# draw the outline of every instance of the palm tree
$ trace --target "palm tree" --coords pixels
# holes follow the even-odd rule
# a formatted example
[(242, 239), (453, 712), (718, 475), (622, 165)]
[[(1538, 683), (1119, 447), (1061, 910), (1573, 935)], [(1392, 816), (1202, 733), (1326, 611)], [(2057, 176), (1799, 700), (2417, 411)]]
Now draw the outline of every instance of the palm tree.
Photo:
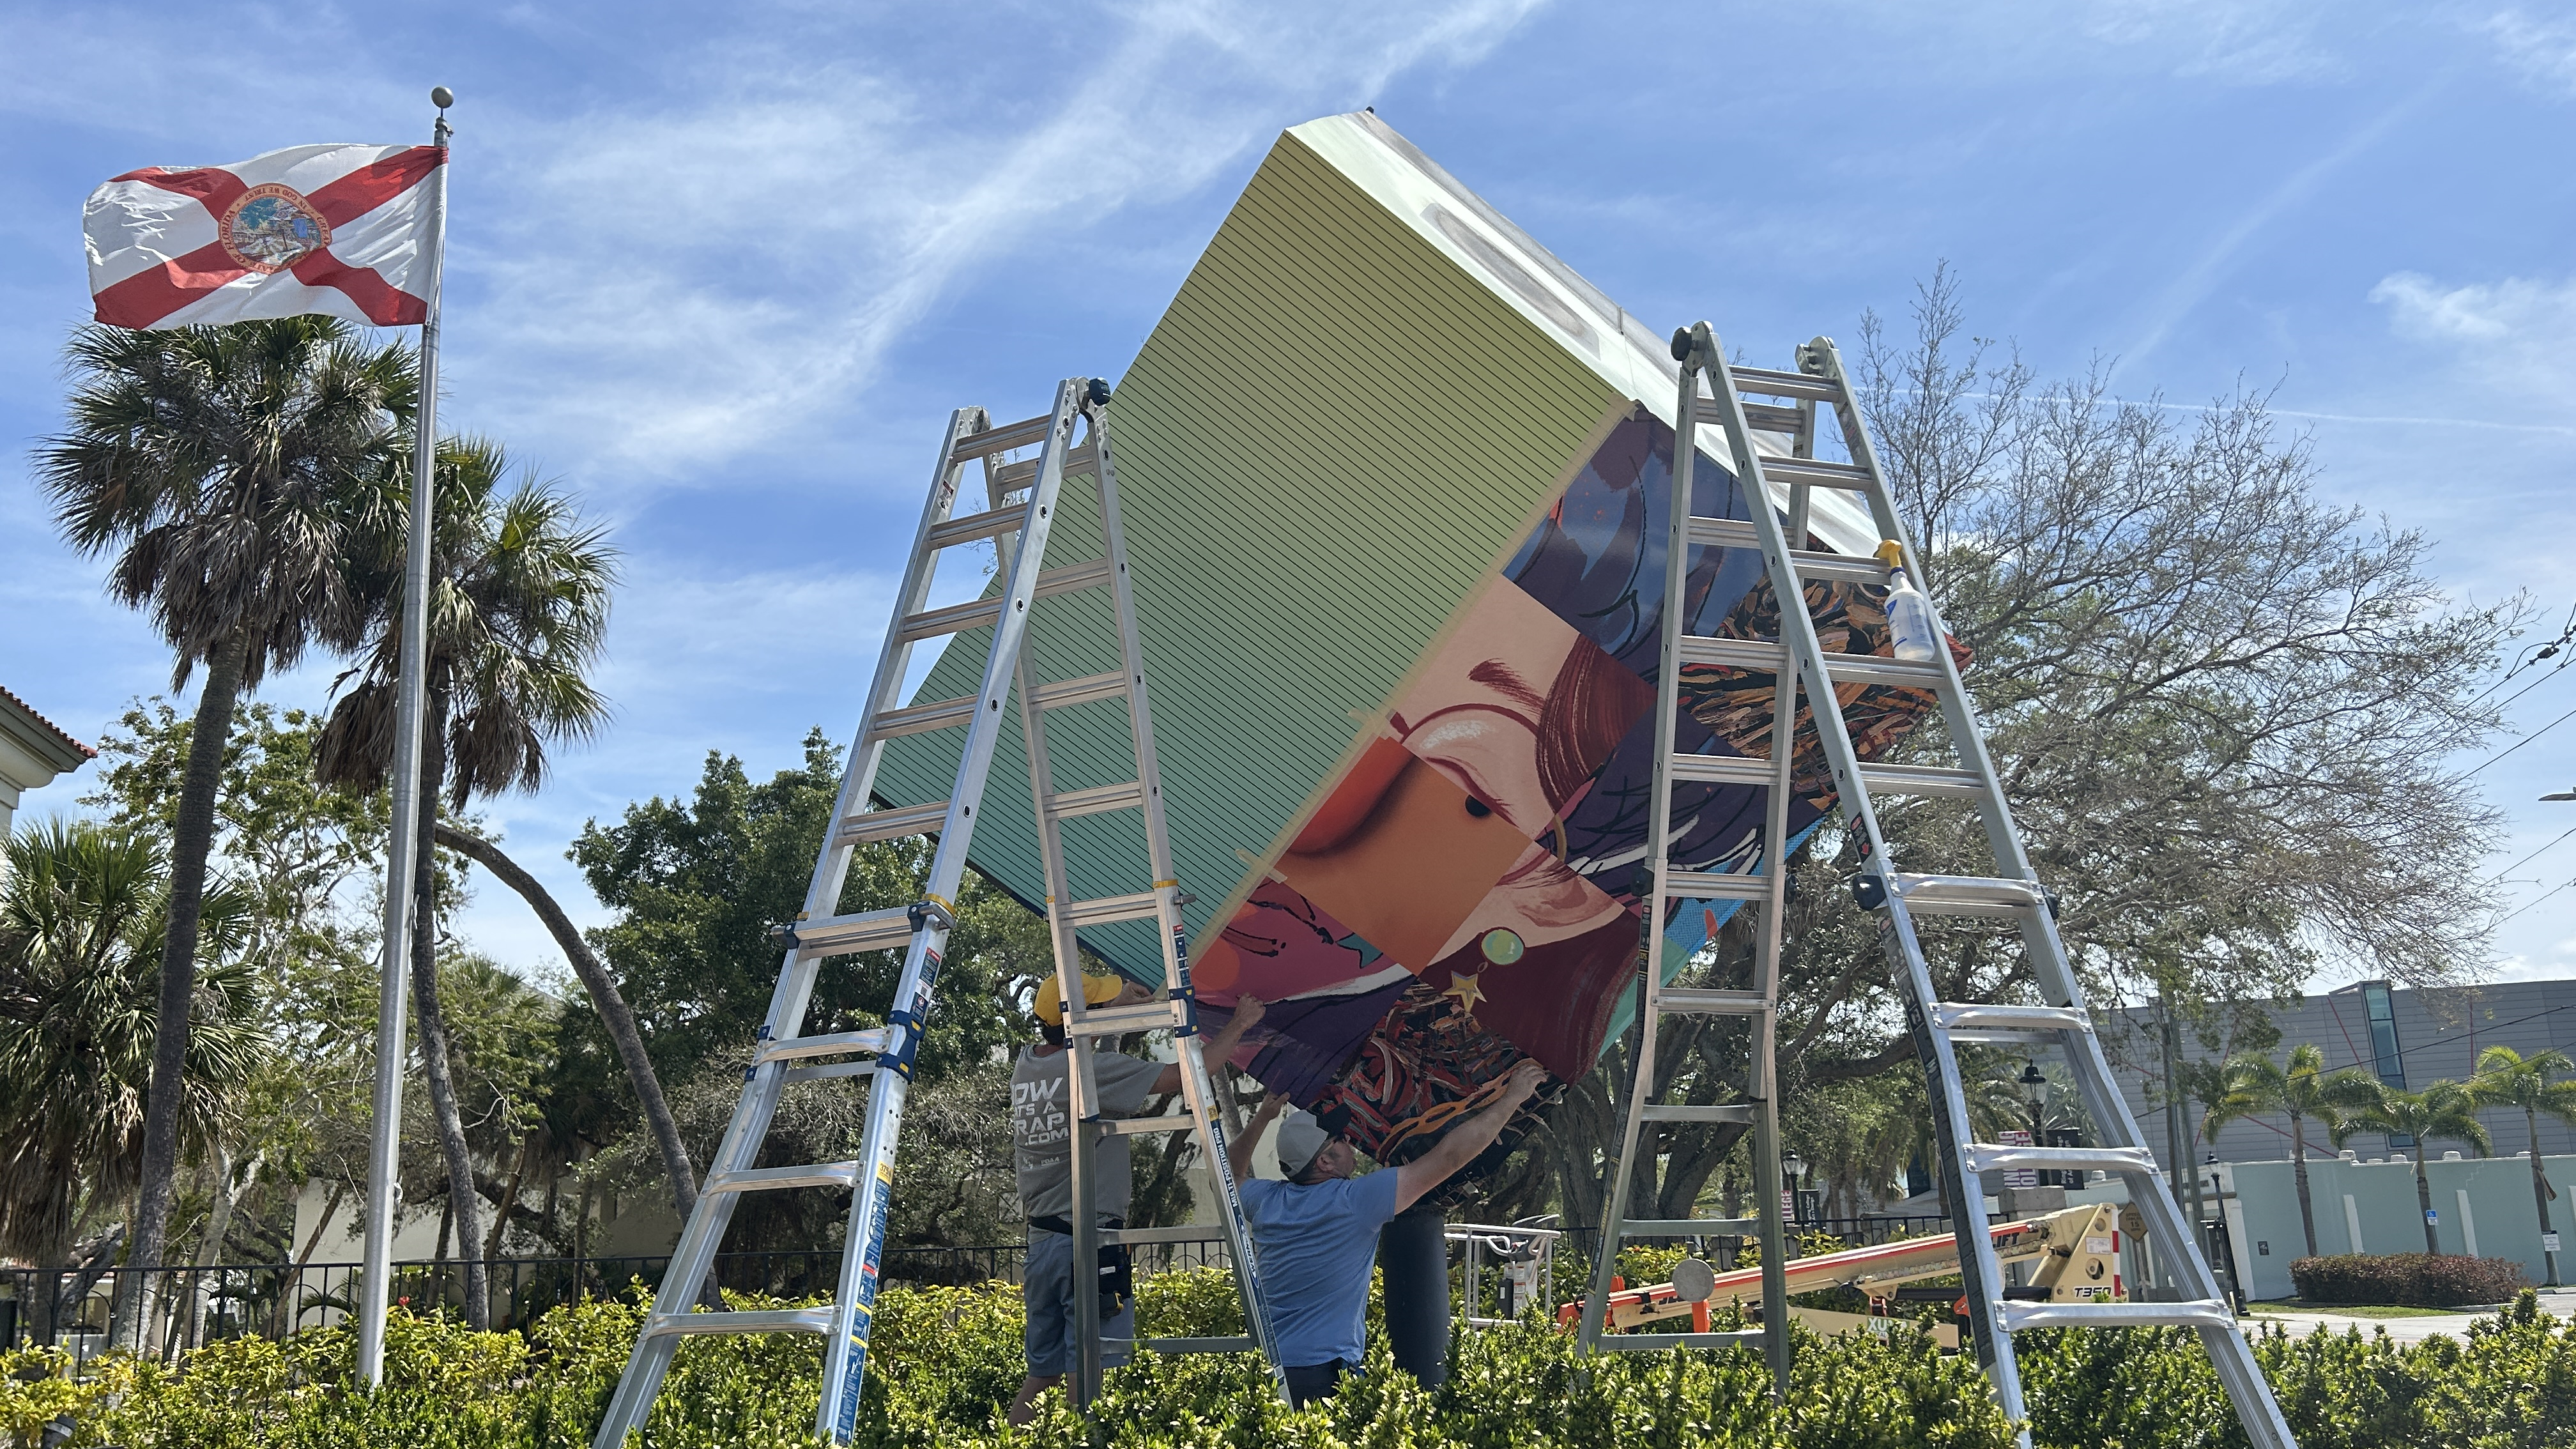
[[(67, 353), (77, 383), (67, 403), (68, 428), (39, 447), (34, 470), (67, 540), (84, 555), (114, 554), (107, 585), (111, 597), (146, 611), (175, 654), (174, 690), (205, 669), (173, 826), (155, 1041), (130, 1263), (147, 1268), (161, 1265), (177, 1161), (179, 1114), (220, 770), (239, 694), (298, 662), (308, 644), (354, 645), (366, 616), (342, 566), (351, 486), (388, 459), (418, 398), (416, 358), (400, 346), (376, 347), (345, 321), (298, 317), (146, 332), (91, 325), (75, 331)], [(139, 1298), (118, 1313), (121, 1330), (140, 1320)]]
[[(2551, 1191), (2542, 1164), (2537, 1131), (2537, 1116), (2545, 1113), (2576, 1127), (2576, 1081), (2549, 1081), (2551, 1073), (2576, 1071), (2576, 1062), (2560, 1051), (2547, 1050), (2525, 1058), (2508, 1046), (2496, 1045), (2482, 1051), (2466, 1088), (2477, 1106), (2520, 1108), (2525, 1114), (2538, 1220), (2544, 1239), (2554, 1232), (2548, 1201)], [(2549, 1286), (2560, 1286), (2556, 1252), (2545, 1254)]]
[(2203, 1138), (2214, 1143), (2220, 1131), (2233, 1120), (2278, 1112), (2288, 1115), (2293, 1143), (2294, 1178), (2308, 1257), (2317, 1255), (2304, 1128), (2312, 1118), (2332, 1137), (2339, 1133), (2346, 1112), (2366, 1105), (2377, 1097), (2378, 1083), (2351, 1068), (2327, 1075), (2322, 1050), (2310, 1043), (2292, 1049), (2285, 1070), (2263, 1053), (2244, 1053), (2227, 1061), (2222, 1070), (2219, 1089), (2204, 1118)]
[(2380, 1085), (2372, 1101), (2354, 1110), (2347, 1119), (2347, 1130), (2358, 1128), (2413, 1138), (2415, 1174), (2428, 1254), (2440, 1254), (2425, 1164), (2428, 1138), (2437, 1137), (2460, 1141), (2482, 1157), (2491, 1151), (2491, 1140), (2476, 1115), (2477, 1105), (2466, 1088), (2452, 1081), (2434, 1081), (2418, 1091)]
[[(157, 1032), (161, 952), (171, 887), (166, 857), (152, 837), (59, 822), (28, 828), (7, 843), (9, 872), (0, 884), (0, 1250), (50, 1269), (66, 1263), (81, 1218), (130, 1192), (142, 1167)], [(182, 1139), (202, 1149), (218, 1129), (224, 1092), (252, 1076), (268, 1046), (253, 1020), (249, 967), (233, 953), (249, 939), (253, 906), (247, 893), (218, 884), (199, 900), (199, 939), (218, 959), (194, 976), (188, 1052), (174, 1113)], [(54, 1294), (38, 1293), (36, 1331), (49, 1336), (55, 1316)]]
[[(429, 806), (419, 813), (412, 975), (419, 1035), (459, 1243), (479, 1244), (479, 1201), (456, 1092), (437, 983), (433, 844), (441, 790), (452, 808), (511, 789), (534, 790), (544, 781), (548, 741), (588, 738), (605, 722), (609, 707), (585, 676), (602, 646), (616, 555), (553, 487), (526, 476), (505, 492), (508, 459), (499, 444), (470, 438), (443, 442), (437, 460), (421, 787)], [(376, 625), (355, 682), (334, 706), (316, 750), (316, 771), (329, 783), (372, 787), (385, 778), (393, 752), (402, 601), (401, 530), (408, 475), (390, 467), (382, 473), (374, 525), (354, 552)], [(464, 1255), (468, 1320), (481, 1328), (489, 1315), (482, 1260), (469, 1252)]]

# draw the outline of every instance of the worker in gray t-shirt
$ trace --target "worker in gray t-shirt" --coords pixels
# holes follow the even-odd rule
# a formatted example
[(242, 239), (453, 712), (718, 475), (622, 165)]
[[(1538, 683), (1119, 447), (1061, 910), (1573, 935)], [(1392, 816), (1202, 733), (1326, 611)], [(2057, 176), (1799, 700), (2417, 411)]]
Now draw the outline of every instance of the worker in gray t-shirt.
[[(1019, 1196), (1030, 1227), (1024, 1275), (1026, 1377), (1008, 1415), (1015, 1426), (1034, 1418), (1036, 1396), (1061, 1380), (1077, 1351), (1073, 1291), (1097, 1291), (1094, 1271), (1077, 1272), (1073, 1257), (1068, 1074), (1070, 1065), (1059, 984), (1049, 977), (1033, 1004), (1044, 1040), (1023, 1047), (1014, 1064), (1011, 1087), (1014, 1160)], [(1148, 1100), (1180, 1090), (1181, 1067), (1103, 1050), (1092, 1055), (1100, 1116), (1133, 1117)], [(1101, 1226), (1123, 1226), (1133, 1192), (1129, 1139), (1122, 1135), (1103, 1139), (1095, 1150), (1094, 1212)], [(1121, 977), (1085, 975), (1082, 985), (1089, 1010), (1141, 1002), (1151, 995), (1144, 986)], [(1204, 1048), (1203, 1058), (1216, 1070), (1263, 1011), (1262, 1003), (1246, 995), (1237, 1005), (1233, 1018)], [(1099, 1325), (1104, 1339), (1134, 1339), (1134, 1301), (1127, 1299)], [(1109, 1367), (1128, 1361), (1126, 1344), (1104, 1343), (1102, 1361)]]

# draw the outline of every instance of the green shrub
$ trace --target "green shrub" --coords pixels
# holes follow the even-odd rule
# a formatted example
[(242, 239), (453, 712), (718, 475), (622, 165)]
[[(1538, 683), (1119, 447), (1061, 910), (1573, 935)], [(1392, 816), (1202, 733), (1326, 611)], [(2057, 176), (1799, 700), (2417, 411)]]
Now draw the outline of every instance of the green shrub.
[(2299, 1258), (2289, 1268), (2300, 1298), (2310, 1303), (2439, 1307), (2493, 1304), (2511, 1300), (2526, 1284), (2520, 1263), (2514, 1260), (2410, 1253), (2386, 1255), (2352, 1255)]
[[(866, 1449), (1012, 1449), (1080, 1445), (1141, 1449), (1210, 1445), (1306, 1449), (1547, 1449), (1653, 1443), (1704, 1449), (2007, 1449), (2012, 1435), (1969, 1355), (1942, 1356), (1917, 1335), (1819, 1340), (1799, 1329), (1789, 1402), (1776, 1406), (1758, 1353), (1628, 1353), (1585, 1359), (1568, 1337), (1537, 1321), (1453, 1338), (1451, 1379), (1425, 1390), (1372, 1348), (1364, 1381), (1302, 1412), (1278, 1404), (1261, 1361), (1249, 1355), (1141, 1356), (1109, 1377), (1089, 1425), (1053, 1394), (1034, 1425), (1013, 1431), (1000, 1418), (1021, 1377), (1019, 1296), (1006, 1285), (886, 1290), (879, 1298), (859, 1442)], [(643, 1309), (633, 1302), (590, 1302), (549, 1313), (523, 1338), (398, 1313), (389, 1323), (386, 1386), (371, 1394), (353, 1384), (353, 1336), (341, 1329), (210, 1345), (170, 1367), (111, 1357), (74, 1380), (64, 1354), (32, 1349), (0, 1359), (0, 1443), (34, 1449), (49, 1421), (69, 1417), (78, 1449), (583, 1449), (623, 1366)], [(2452, 1337), (2399, 1348), (2383, 1332), (2260, 1336), (2255, 1349), (2302, 1449), (2576, 1449), (2576, 1326), (2543, 1314), (2526, 1291), (2508, 1312)], [(2195, 1337), (2186, 1330), (2112, 1329), (2031, 1333), (2019, 1339), (2034, 1442), (2046, 1449), (2235, 1449), (2246, 1442)], [(813, 1336), (687, 1339), (636, 1449), (810, 1449), (820, 1351)], [(1227, 1274), (1202, 1270), (1153, 1276), (1139, 1285), (1148, 1333), (1199, 1335), (1235, 1331), (1237, 1314)]]

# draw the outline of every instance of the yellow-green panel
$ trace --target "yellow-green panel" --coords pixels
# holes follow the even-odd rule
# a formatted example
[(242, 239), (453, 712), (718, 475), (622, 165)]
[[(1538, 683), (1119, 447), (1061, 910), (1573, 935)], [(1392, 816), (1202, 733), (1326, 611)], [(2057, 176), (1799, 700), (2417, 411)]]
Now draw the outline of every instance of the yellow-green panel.
[[(1200, 897), (1189, 918), (1199, 933), (1317, 788), (1475, 586), (1520, 539), (1630, 391), (1611, 384), (1598, 357), (1587, 357), (1294, 133), (1275, 145), (1123, 378), (1110, 411), (1159, 752), (1180, 879)], [(1026, 900), (1043, 894), (1016, 720), (999, 750), (970, 859)], [(1031, 625), (1039, 674), (1058, 679), (1115, 667), (1115, 637), (1105, 590), (1042, 600)], [(1049, 716), (1049, 753), (1062, 789), (1126, 779), (1131, 768), (1124, 709), (1100, 702)], [(1071, 854), (1077, 895), (1111, 894), (1146, 886), (1142, 831), (1130, 813), (1075, 822)], [(893, 741), (875, 791), (897, 805), (947, 794), (957, 748), (953, 733)], [(1086, 482), (1069, 483), (1047, 562), (1055, 566), (1099, 556), (1096, 498)], [(916, 696), (927, 700), (971, 693), (990, 637), (981, 630), (955, 639)], [(1149, 927), (1102, 933), (1094, 944), (1139, 975), (1157, 971)]]

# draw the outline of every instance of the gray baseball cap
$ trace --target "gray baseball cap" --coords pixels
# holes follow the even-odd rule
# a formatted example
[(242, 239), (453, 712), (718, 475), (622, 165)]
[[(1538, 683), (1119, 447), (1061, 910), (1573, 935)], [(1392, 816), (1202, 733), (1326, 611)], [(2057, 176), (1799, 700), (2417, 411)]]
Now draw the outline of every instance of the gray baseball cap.
[(1332, 1137), (1311, 1113), (1300, 1108), (1283, 1116), (1276, 1130), (1275, 1141), (1283, 1174), (1292, 1180), (1303, 1173)]

